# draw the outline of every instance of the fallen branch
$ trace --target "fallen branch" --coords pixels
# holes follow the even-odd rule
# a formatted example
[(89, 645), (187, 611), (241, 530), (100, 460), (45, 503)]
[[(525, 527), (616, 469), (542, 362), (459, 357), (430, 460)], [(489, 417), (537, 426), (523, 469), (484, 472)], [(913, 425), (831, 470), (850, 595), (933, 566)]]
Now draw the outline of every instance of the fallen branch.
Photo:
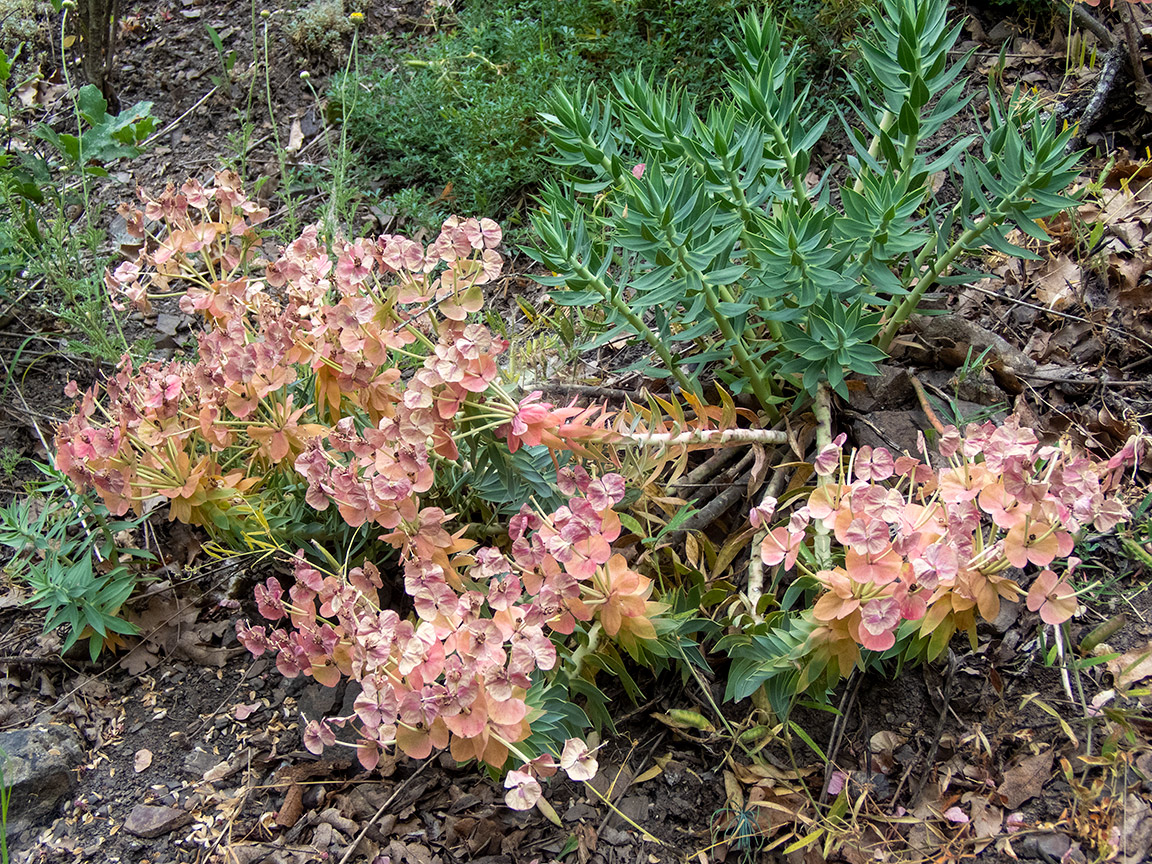
[(943, 424), (937, 416), (929, 403), (924, 387), (915, 375), (910, 373), (909, 377), (921, 409), (936, 432), (943, 436), (945, 433), (945, 428)]
[(736, 448), (723, 448), (718, 450), (710, 457), (679, 480), (666, 487), (666, 493), (673, 497), (684, 497), (691, 494), (693, 490), (706, 486), (712, 486), (716, 484), (707, 482), (718, 475), (727, 465), (735, 459), (739, 452)]
[(729, 473), (734, 479), (730, 484), (677, 528), (664, 536), (669, 539), (681, 537), (692, 531), (702, 530), (714, 522), (744, 495), (752, 472), (748, 466), (755, 456), (750, 450)]

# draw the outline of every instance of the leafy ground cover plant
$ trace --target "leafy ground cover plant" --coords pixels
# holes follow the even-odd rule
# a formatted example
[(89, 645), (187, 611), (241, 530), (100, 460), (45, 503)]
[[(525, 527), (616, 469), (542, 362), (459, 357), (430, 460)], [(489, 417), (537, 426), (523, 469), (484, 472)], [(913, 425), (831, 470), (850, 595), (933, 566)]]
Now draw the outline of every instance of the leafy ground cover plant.
[[(611, 550), (622, 524), (613, 509), (625, 493), (623, 477), (570, 464), (553, 473), (557, 507), (516, 502), (501, 547), (468, 538), (469, 523), (433, 503), (441, 487), (464, 471), (482, 479), (502, 446), (504, 470), (541, 448), (578, 453), (621, 437), (598, 408), (560, 407), (541, 401), (539, 392), (516, 398), (499, 381), (498, 359), (507, 343), (469, 318), (482, 307), (482, 286), (499, 274), (501, 230), (492, 220), (449, 219), (428, 247), (396, 235), (335, 241), (332, 256), (312, 225), (272, 263), (257, 263), (264, 210), (246, 198), (234, 174), (223, 172), (207, 188), (194, 180), (121, 213), (141, 244), (138, 256), (105, 275), (113, 294), (143, 307), (166, 294), (205, 320), (197, 361), (135, 365), (127, 356), (110, 380), (83, 393), (76, 414), (57, 430), (57, 464), (79, 488), (95, 492), (113, 514), (145, 511), (148, 502), (166, 501), (172, 518), (204, 527), (226, 543), (291, 552), (292, 525), (329, 511), (353, 531), (377, 537), (394, 552), (383, 573), (375, 560), (325, 542), (293, 555), (293, 583), (286, 587), (273, 576), (255, 591), (259, 613), (275, 626), (240, 624), (239, 637), (256, 654), (273, 651), (282, 674), (310, 676), (328, 686), (349, 675), (363, 688), (352, 716), (310, 719), (306, 743), (315, 753), (335, 742), (337, 728), (353, 725), (361, 764), (371, 768), (386, 747), (420, 758), (447, 747), (458, 760), (476, 759), (498, 770), (519, 759), (524, 765), (508, 775), (510, 805), (531, 806), (556, 758), (573, 778), (594, 771), (594, 761), (573, 739), (589, 722), (570, 695), (603, 698), (581, 672), (605, 642), (638, 656), (680, 629), (651, 598), (653, 583)], [(380, 591), (387, 576), (402, 580), (416, 617), (409, 621), (381, 605)], [(645, 433), (645, 440), (668, 442), (669, 433)]]
[(0, 508), (0, 544), (12, 550), (13, 558), (4, 569), (34, 589), (29, 605), (46, 611), (45, 633), (69, 625), (61, 650), (66, 652), (81, 639), (87, 639), (93, 660), (120, 635), (136, 635), (138, 628), (121, 618), (119, 612), (140, 581), (129, 562), (133, 560), (154, 560), (150, 552), (117, 544), (116, 534), (137, 529), (142, 519), (113, 519), (104, 505), (70, 491), (59, 473), (47, 466), (39, 466), (45, 477), (32, 494)]
[[(143, 102), (113, 114), (97, 86), (84, 84), (71, 97), (75, 130), (62, 131), (41, 122), (29, 127), (12, 92), (29, 82), (13, 77), (17, 72), (6, 52), (0, 49), (0, 87), (4, 89), (3, 118), (7, 134), (4, 150), (0, 152), (0, 209), (5, 215), (0, 227), (0, 317), (30, 295), (67, 326), (84, 335), (70, 344), (70, 350), (112, 362), (129, 347), (118, 328), (111, 334), (106, 318), (107, 304), (98, 276), (91, 276), (102, 268), (99, 252), (104, 233), (97, 227), (99, 207), (90, 199), (92, 177), (109, 177), (107, 168), (117, 160), (139, 155), (154, 126), (150, 103)], [(83, 204), (83, 220), (77, 225), (69, 215), (70, 207)], [(60, 35), (63, 41), (68, 14), (61, 19)], [(66, 66), (63, 77), (71, 84)]]
[[(791, 388), (813, 395), (822, 384), (846, 395), (845, 374), (869, 374), (926, 292), (959, 276), (948, 274), (960, 255), (987, 245), (1007, 254), (1030, 257), (1007, 239), (1015, 227), (1032, 237), (1046, 237), (1037, 220), (1053, 216), (1070, 202), (1059, 194), (1071, 182), (1076, 156), (1064, 152), (1072, 132), (1040, 116), (1038, 106), (1016, 92), (1005, 99), (993, 88), (987, 122), (977, 121), (977, 135), (959, 135), (957, 119), (969, 104), (963, 59), (948, 63), (961, 25), (948, 26), (944, 0), (883, 0), (872, 12), (873, 33), (860, 41), (861, 69), (852, 79), (852, 114), (842, 116), (852, 147), (844, 184), (811, 173), (813, 149), (824, 135), (831, 115), (814, 113), (810, 87), (798, 87), (795, 55), (785, 50), (777, 24), (752, 12), (743, 17), (725, 97), (700, 106), (687, 92), (636, 73), (614, 79), (614, 96), (589, 88), (554, 92), (543, 115), (558, 164), (571, 173), (569, 183), (548, 186), (533, 224), (540, 243), (530, 254), (555, 274), (540, 281), (560, 289), (553, 299), (567, 305), (606, 304), (611, 325), (596, 344), (628, 335), (644, 338), (662, 363), (641, 362), (648, 375), (673, 376), (681, 389), (699, 391), (702, 372), (711, 368), (729, 389), (752, 392), (769, 413)], [(940, 197), (933, 180), (945, 179), (954, 201)]]
[[(735, 659), (728, 681), (728, 697), (743, 698), (764, 684), (774, 707), (784, 714), (793, 695), (808, 690), (821, 695), (855, 667), (880, 669), (887, 660), (901, 664), (939, 657), (957, 630), (967, 631), (974, 643), (977, 619), (994, 620), (1002, 601), (1024, 598), (1028, 609), (1038, 613), (1045, 624), (1058, 626), (1073, 616), (1078, 604), (1069, 577), (1079, 562), (1073, 555), (1075, 536), (1086, 527), (1108, 532), (1131, 515), (1115, 493), (1127, 466), (1138, 461), (1143, 439), (1135, 438), (1108, 462), (1095, 462), (1066, 443), (1042, 447), (1032, 431), (1010, 423), (997, 427), (990, 422), (969, 425), (964, 434), (949, 426), (939, 443), (940, 467), (933, 467), (925, 446), (922, 460), (864, 446), (845, 457), (843, 435), (819, 453), (814, 468), (823, 481), (791, 515), (787, 525), (769, 530), (759, 552), (765, 565), (800, 572), (762, 623), (721, 641)], [(821, 561), (803, 546), (815, 522), (832, 532), (843, 557)], [(751, 513), (757, 525), (773, 518), (776, 502), (768, 499)], [(1017, 582), (1025, 568), (1040, 570), (1026, 593)]]

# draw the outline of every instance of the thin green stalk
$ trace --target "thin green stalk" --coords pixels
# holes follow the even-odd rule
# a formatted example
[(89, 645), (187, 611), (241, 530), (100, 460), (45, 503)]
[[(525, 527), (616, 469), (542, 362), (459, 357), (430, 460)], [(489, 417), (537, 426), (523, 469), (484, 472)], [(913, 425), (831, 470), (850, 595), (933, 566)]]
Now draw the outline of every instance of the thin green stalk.
[(703, 288), (706, 304), (732, 349), (734, 356), (744, 372), (748, 376), (755, 395), (770, 418), (775, 419), (778, 415), (771, 393), (761, 374), (762, 370), (754, 363), (747, 350), (742, 339), (735, 331), (727, 317), (722, 314), (718, 308), (718, 300), (710, 287), (704, 284)]
[(744, 372), (748, 377), (756, 397), (771, 418), (775, 420), (778, 415), (770, 389), (764, 380), (761, 369), (753, 361), (741, 336), (737, 334), (730, 320), (717, 308), (720, 302), (712, 288), (705, 283), (702, 274), (689, 265), (683, 247), (676, 242), (671, 226), (664, 231), (666, 238), (676, 254), (680, 265), (686, 273), (693, 272), (700, 280), (707, 307), (732, 350), (734, 356)]
[(289, 235), (294, 236), (298, 233), (295, 206), (290, 189), (284, 150), (281, 146), (273, 101), (270, 77), (271, 58), (268, 39), (269, 29), (268, 21), (271, 14), (267, 9), (260, 11), (260, 16), (263, 20), (263, 56), (265, 91), (272, 136), (279, 170), (279, 178), (282, 185), (282, 197), (284, 201), (287, 215), (287, 226)]
[(9, 864), (9, 855), (7, 845), (7, 835), (8, 813), (11, 794), (11, 787), (7, 785), (7, 780), (5, 772), (5, 767), (7, 763), (7, 754), (0, 749), (0, 864)]
[[(900, 328), (915, 310), (924, 295), (948, 269), (955, 258), (965, 249), (972, 245), (983, 233), (1003, 220), (1004, 216), (999, 210), (994, 210), (964, 232), (918, 281), (916, 286), (903, 300), (891, 315), (876, 343), (881, 349), (887, 351)], [(1033, 179), (1031, 172), (1005, 200), (1010, 201), (1018, 201), (1028, 190)]]
[(684, 391), (698, 393), (698, 388), (676, 364), (666, 345), (631, 309), (618, 294), (614, 293), (605, 283), (585, 266), (570, 260), (569, 265), (578, 276), (583, 280), (628, 321), (638, 335), (642, 337), (657, 354)]
[[(889, 130), (897, 118), (896, 114), (888, 110), (885, 110), (879, 125), (879, 129), (885, 133)], [(868, 155), (875, 159), (879, 153), (880, 147), (880, 133), (873, 136), (868, 151)], [(867, 166), (862, 165), (860, 174), (855, 181), (853, 188), (856, 193), (862, 193), (864, 184), (863, 179), (864, 175), (863, 173)]]
[(73, 111), (77, 126), (78, 172), (79, 170), (84, 206), (84, 215), (89, 231), (92, 229), (90, 201), (90, 193), (87, 173), (85, 169), (83, 119), (81, 115), (77, 98), (72, 93), (72, 84), (67, 61), (65, 57), (66, 29), (69, 11), (75, 7), (75, 1), (70, 4), (66, 2), (63, 6), (60, 29), (61, 51), (61, 67), (67, 91), (70, 95)]

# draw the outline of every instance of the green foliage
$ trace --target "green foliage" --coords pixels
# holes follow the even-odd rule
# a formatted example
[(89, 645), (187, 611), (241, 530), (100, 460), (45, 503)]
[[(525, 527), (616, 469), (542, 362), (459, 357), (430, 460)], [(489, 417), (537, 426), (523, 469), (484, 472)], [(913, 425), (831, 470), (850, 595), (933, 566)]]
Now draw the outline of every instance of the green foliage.
[[(115, 160), (137, 156), (154, 126), (150, 103), (140, 103), (112, 116), (106, 101), (94, 85), (84, 85), (75, 95), (76, 133), (60, 132), (41, 123), (22, 136), (13, 133), (0, 155), (0, 265), (0, 300), (16, 300), (18, 281), (43, 285), (32, 302), (43, 301), (64, 324), (82, 336), (69, 344), (72, 351), (112, 362), (129, 348), (117, 326), (108, 327), (106, 293), (100, 278), (104, 263), (96, 256), (104, 235), (96, 226), (96, 213), (88, 207), (87, 184), (91, 177), (108, 177), (107, 165)], [(10, 92), (13, 83), (11, 58), (0, 49), (0, 88), (6, 90), (2, 116), (10, 130), (22, 130)], [(78, 226), (68, 214), (74, 204), (86, 205), (83, 221)], [(67, 178), (80, 176), (83, 198), (68, 190)]]
[(818, 80), (817, 91), (832, 97), (843, 83), (843, 75), (848, 72), (855, 58), (855, 37), (868, 16), (868, 12), (874, 5), (873, 0), (775, 0), (771, 5), (771, 14), (777, 19), (786, 42), (804, 47), (796, 61), (804, 65), (805, 80)]
[(137, 575), (123, 562), (127, 558), (155, 560), (149, 551), (118, 546), (114, 535), (137, 529), (145, 517), (126, 520), (110, 520), (105, 506), (68, 490), (62, 475), (46, 465), (37, 465), (47, 479), (36, 487), (35, 494), (25, 496), (0, 509), (0, 544), (14, 551), (15, 556), (7, 568), (34, 589), (29, 605), (46, 610), (45, 633), (69, 625), (62, 651), (67, 651), (81, 638), (88, 637), (90, 655), (94, 661), (114, 634), (135, 635), (135, 626), (117, 616), (139, 582)]
[(102, 164), (121, 158), (137, 156), (142, 152), (141, 145), (154, 128), (154, 118), (151, 114), (152, 102), (137, 103), (114, 116), (107, 112), (108, 104), (98, 88), (88, 83), (79, 89), (76, 99), (77, 112), (89, 128), (76, 134), (58, 133), (43, 123), (31, 130), (35, 136), (49, 143), (63, 159), (69, 169), (101, 177), (109, 176)]
[(5, 771), (8, 757), (4, 751), (0, 748), (0, 864), (9, 864), (9, 854), (7, 846), (7, 833), (8, 813), (12, 788), (7, 784)]
[[(431, 39), (406, 44), (389, 41), (377, 46), (378, 58), (365, 64), (363, 83), (372, 95), (347, 110), (349, 133), (366, 155), (374, 173), (391, 186), (417, 186), (421, 201), (443, 200), (445, 211), (488, 214), (505, 218), (524, 206), (526, 195), (554, 173), (543, 157), (543, 132), (534, 116), (552, 86), (576, 87), (641, 64), (667, 78), (704, 93), (715, 92), (722, 79), (725, 34), (730, 30), (733, 10), (747, 5), (743, 0), (519, 0), (512, 2), (473, 0)], [(338, 101), (343, 86), (337, 81), (329, 97)]]
[[(872, 33), (860, 42), (861, 69), (850, 81), (852, 117), (843, 116), (854, 152), (847, 159), (848, 182), (836, 189), (830, 170), (821, 179), (810, 173), (812, 152), (831, 118), (816, 111), (809, 86), (800, 87), (794, 53), (786, 50), (778, 25), (751, 12), (742, 19), (726, 95), (701, 109), (689, 92), (638, 73), (614, 78), (612, 97), (590, 88), (557, 89), (542, 115), (566, 182), (547, 186), (533, 224), (540, 244), (528, 253), (556, 275), (541, 282), (569, 290), (553, 296), (563, 305), (609, 305), (609, 329), (597, 342), (638, 335), (659, 355), (663, 366), (645, 370), (699, 393), (702, 371), (709, 367), (728, 389), (752, 392), (770, 413), (781, 399), (780, 377), (808, 395), (825, 383), (846, 397), (845, 375), (872, 374), (896, 332), (929, 288), (956, 278), (948, 274), (958, 255), (989, 246), (1008, 255), (1031, 256), (1006, 240), (1011, 228), (1045, 240), (1038, 223), (1071, 203), (1059, 194), (1073, 178), (1076, 156), (1064, 153), (1071, 133), (1042, 118), (1034, 101), (990, 92), (990, 117), (977, 136), (957, 135), (957, 118), (968, 104), (963, 57), (948, 65), (961, 26), (948, 27), (944, 0), (884, 0), (872, 14)], [(932, 177), (944, 173), (946, 195), (933, 190)]]

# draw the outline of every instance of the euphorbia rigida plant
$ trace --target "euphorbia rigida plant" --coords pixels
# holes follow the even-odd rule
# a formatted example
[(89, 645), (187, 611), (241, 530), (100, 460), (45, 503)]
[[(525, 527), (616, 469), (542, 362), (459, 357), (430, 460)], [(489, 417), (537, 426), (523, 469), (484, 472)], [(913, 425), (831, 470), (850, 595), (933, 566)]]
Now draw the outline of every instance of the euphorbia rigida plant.
[(810, 172), (813, 149), (823, 137), (832, 112), (813, 108), (809, 87), (797, 88), (798, 65), (771, 17), (750, 13), (741, 20), (726, 97), (699, 107), (687, 93), (654, 85), (640, 73), (614, 79), (615, 94), (555, 92), (543, 114), (558, 164), (571, 171), (571, 181), (547, 188), (533, 223), (540, 242), (530, 254), (556, 274), (542, 279), (562, 305), (602, 305), (608, 312), (601, 344), (627, 335), (644, 339), (661, 362), (645, 367), (650, 375), (672, 376), (684, 391), (700, 390), (702, 376), (717, 376), (729, 389), (752, 393), (769, 415), (791, 390), (812, 395), (825, 386), (847, 397), (846, 374), (870, 374), (924, 294), (958, 276), (949, 273), (958, 256), (987, 246), (1020, 257), (1036, 257), (1008, 241), (1012, 228), (1042, 240), (1047, 236), (1039, 223), (1072, 203), (1060, 194), (1075, 176), (1076, 155), (1065, 153), (1071, 134), (1055, 116), (1045, 121), (1033, 99), (991, 91), (987, 119), (975, 118), (976, 135), (961, 134), (958, 117), (969, 105), (964, 57), (948, 62), (962, 25), (947, 26), (947, 0), (882, 0), (873, 5), (871, 33), (860, 40), (860, 64), (849, 83), (856, 99), (842, 120), (849, 133), (846, 179), (837, 189), (830, 169), (821, 178)]
[[(1048, 625), (1058, 625), (1072, 618), (1078, 603), (1069, 579), (1079, 560), (1072, 556), (1076, 534), (1088, 527), (1107, 532), (1130, 516), (1116, 492), (1126, 466), (1138, 461), (1143, 439), (1134, 438), (1108, 462), (1095, 462), (1069, 444), (1041, 445), (1033, 432), (1010, 421), (1004, 425), (970, 424), (963, 435), (949, 426), (939, 442), (939, 467), (932, 467), (925, 447), (923, 460), (865, 446), (845, 456), (842, 436), (821, 450), (815, 462), (819, 486), (792, 512), (788, 523), (766, 532), (759, 552), (765, 565), (799, 572), (782, 605), (802, 609), (772, 613), (751, 633), (726, 638), (725, 646), (736, 659), (729, 680), (728, 697), (744, 698), (763, 684), (776, 710), (785, 710), (792, 695), (809, 689), (820, 695), (855, 668), (882, 668), (884, 660), (931, 660), (942, 654), (956, 630), (966, 631), (975, 644), (977, 619), (995, 620), (1002, 600), (1020, 599)], [(806, 539), (817, 523), (835, 537), (833, 560), (800, 559)], [(772, 521), (777, 501), (768, 499), (751, 512), (754, 525)], [(1016, 581), (1025, 570), (1038, 572), (1026, 593)]]
[[(450, 218), (428, 247), (396, 235), (324, 242), (314, 225), (269, 263), (255, 259), (262, 245), (255, 226), (268, 214), (246, 198), (235, 175), (225, 171), (206, 187), (194, 181), (123, 211), (140, 253), (105, 277), (115, 296), (145, 307), (159, 296), (178, 296), (181, 308), (204, 319), (197, 361), (135, 364), (126, 356), (112, 379), (85, 392), (75, 415), (57, 430), (58, 465), (78, 487), (97, 491), (113, 514), (141, 511), (148, 501), (167, 501), (171, 518), (203, 526), (223, 540), (281, 549), (291, 555), (293, 578), (287, 588), (274, 576), (256, 589), (258, 612), (272, 625), (240, 623), (237, 635), (255, 655), (271, 650), (281, 673), (333, 685), (346, 675), (361, 686), (351, 716), (309, 718), (304, 744), (315, 753), (336, 742), (336, 728), (353, 725), (359, 761), (368, 769), (393, 748), (419, 759), (446, 748), (460, 761), (475, 759), (498, 771), (519, 764), (507, 777), (509, 804), (530, 807), (540, 796), (539, 780), (562, 766), (575, 779), (589, 779), (596, 763), (577, 737), (589, 723), (571, 696), (595, 694), (582, 661), (608, 640), (633, 653), (658, 636), (664, 606), (649, 599), (654, 585), (611, 548), (622, 527), (613, 507), (625, 496), (623, 477), (573, 460), (552, 473), (558, 507), (522, 502), (493, 546), (467, 538), (469, 525), (433, 502), (451, 499), (445, 487), (498, 445), (510, 459), (533, 447), (582, 454), (586, 447), (620, 438), (597, 408), (556, 407), (532, 393), (517, 399), (501, 382), (497, 360), (508, 343), (469, 318), (483, 305), (482, 287), (501, 272), (500, 229), (492, 220)], [(286, 548), (269, 514), (286, 499), (303, 520), (326, 511), (396, 551), (386, 565), (404, 585), (414, 611), (408, 619), (381, 604), (382, 573), (375, 560), (341, 564), (341, 548), (311, 556)]]

